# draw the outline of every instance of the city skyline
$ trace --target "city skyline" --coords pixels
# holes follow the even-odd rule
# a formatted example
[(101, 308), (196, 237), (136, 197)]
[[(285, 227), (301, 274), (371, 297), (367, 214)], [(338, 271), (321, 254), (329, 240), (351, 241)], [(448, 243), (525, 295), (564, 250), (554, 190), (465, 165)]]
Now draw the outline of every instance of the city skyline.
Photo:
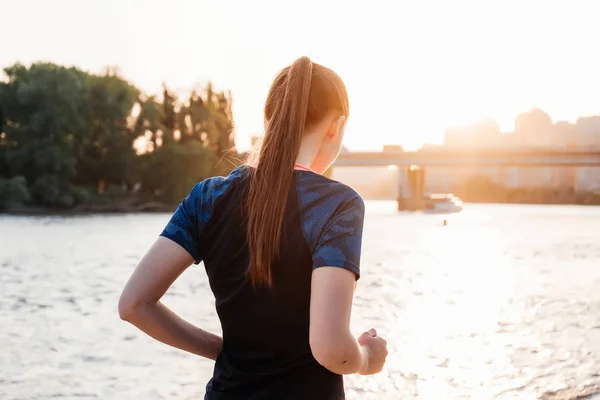
[[(600, 81), (596, 75), (600, 62), (593, 52), (594, 38), (600, 36), (600, 27), (595, 20), (597, 5), (591, 1), (559, 4), (539, 1), (490, 3), (470, 1), (444, 2), (374, 2), (367, 8), (335, 1), (294, 8), (270, 1), (240, 2), (176, 1), (167, 6), (157, 1), (52, 2), (25, 0), (4, 5), (8, 17), (0, 28), (1, 37), (9, 38), (0, 45), (0, 65), (6, 66), (18, 61), (25, 63), (42, 60), (77, 66), (96, 72), (108, 65), (119, 66), (124, 76), (148, 93), (158, 93), (163, 80), (176, 92), (182, 88), (212, 80), (218, 88), (232, 90), (237, 141), (241, 149), (249, 147), (250, 136), (262, 132), (262, 106), (271, 81), (277, 71), (299, 55), (307, 55), (337, 71), (347, 84), (351, 102), (351, 116), (348, 123), (346, 145), (351, 150), (377, 149), (386, 144), (401, 144), (408, 149), (416, 149), (427, 143), (442, 143), (445, 128), (490, 118), (498, 121), (502, 131), (510, 131), (517, 113), (538, 107), (552, 115), (554, 121), (575, 121), (579, 116), (600, 114)], [(28, 21), (28, 30), (20, 29), (21, 21)]]
[(600, 115), (580, 116), (574, 122), (553, 120), (549, 114), (537, 108), (521, 113), (515, 117), (513, 130), (507, 131), (502, 131), (499, 124), (494, 119), (485, 119), (463, 126), (446, 128), (442, 145), (463, 146), (528, 146), (584, 148), (589, 147), (600, 147)]

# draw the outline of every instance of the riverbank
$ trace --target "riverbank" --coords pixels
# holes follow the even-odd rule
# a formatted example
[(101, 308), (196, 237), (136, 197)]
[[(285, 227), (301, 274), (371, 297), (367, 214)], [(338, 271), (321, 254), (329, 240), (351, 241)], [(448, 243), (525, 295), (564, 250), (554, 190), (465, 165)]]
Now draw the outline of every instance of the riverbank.
[[(159, 202), (146, 202), (138, 204), (126, 203), (102, 204), (81, 204), (71, 208), (59, 208), (32, 206), (15, 206), (6, 208), (0, 211), (0, 215), (35, 216), (66, 216), (100, 214), (120, 214), (143, 213), (170, 213), (174, 212), (177, 206)], [(461, 196), (459, 191), (457, 195), (463, 200), (465, 204), (493, 204), (538, 205), (571, 205), (594, 206), (600, 205), (600, 195), (596, 198), (592, 198), (591, 201), (580, 201), (567, 197), (558, 197), (553, 201), (537, 198), (523, 198), (513, 197), (495, 198), (472, 196)], [(391, 200), (380, 198), (375, 199), (366, 197), (365, 200), (386, 201)]]
[(476, 177), (467, 181), (461, 185), (453, 188), (453, 193), (461, 198), (464, 202), (481, 203), (535, 204), (562, 205), (600, 205), (600, 192), (584, 191), (579, 191), (572, 188), (536, 187), (509, 187), (492, 182), (489, 178)]
[(95, 214), (114, 214), (137, 213), (160, 213), (173, 212), (177, 206), (167, 204), (159, 202), (147, 202), (138, 204), (125, 203), (103, 204), (83, 204), (70, 208), (58, 208), (30, 206), (12, 206), (0, 211), (0, 214), (11, 215), (36, 216), (65, 215), (65, 216)]
[(467, 203), (490, 203), (513, 204), (557, 205), (579, 205), (596, 206), (600, 205), (600, 193), (578, 192), (547, 189), (505, 189), (501, 191), (471, 191), (457, 190), (453, 193)]

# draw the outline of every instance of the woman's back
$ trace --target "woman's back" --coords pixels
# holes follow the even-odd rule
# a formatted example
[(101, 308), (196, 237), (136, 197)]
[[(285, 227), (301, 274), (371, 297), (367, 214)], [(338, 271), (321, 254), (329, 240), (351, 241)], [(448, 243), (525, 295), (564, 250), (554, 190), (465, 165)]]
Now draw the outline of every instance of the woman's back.
[(216, 361), (214, 375), (207, 387), (206, 399), (263, 399), (267, 398), (304, 399), (343, 399), (342, 377), (325, 369), (313, 357), (309, 343), (310, 297), (312, 269), (322, 266), (335, 266), (348, 269), (359, 275), (358, 261), (364, 209), (361, 198), (351, 188), (309, 171), (296, 171), (285, 209), (283, 237), (278, 257), (271, 265), (273, 287), (254, 287), (248, 278), (249, 255), (243, 205), (247, 195), (251, 176), (249, 166), (236, 169), (228, 178), (212, 178), (197, 185), (175, 214), (162, 235), (180, 244), (198, 261), (203, 260), (216, 301), (216, 308), (223, 328), (223, 348)]

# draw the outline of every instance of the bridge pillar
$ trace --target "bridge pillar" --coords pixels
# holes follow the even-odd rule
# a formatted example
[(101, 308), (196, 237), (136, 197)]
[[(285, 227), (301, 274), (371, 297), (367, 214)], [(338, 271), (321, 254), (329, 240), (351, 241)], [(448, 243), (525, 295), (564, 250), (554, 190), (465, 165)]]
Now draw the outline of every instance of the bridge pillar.
[(398, 185), (397, 206), (399, 211), (408, 210), (413, 211), (423, 209), (424, 205), (424, 192), (425, 170), (418, 166), (412, 165), (408, 167), (398, 167)]
[(397, 207), (398, 211), (402, 211), (406, 209), (406, 202), (405, 200), (407, 196), (407, 173), (406, 168), (400, 165), (396, 165), (397, 180), (396, 199), (397, 203)]
[(396, 193), (395, 195), (397, 200), (405, 196), (406, 174), (405, 170), (403, 166), (397, 165), (396, 168)]

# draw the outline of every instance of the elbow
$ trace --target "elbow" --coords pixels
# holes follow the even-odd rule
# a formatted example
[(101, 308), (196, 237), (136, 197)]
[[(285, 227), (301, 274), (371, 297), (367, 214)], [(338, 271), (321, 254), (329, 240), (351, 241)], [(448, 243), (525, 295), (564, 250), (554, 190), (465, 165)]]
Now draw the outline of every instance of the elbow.
[(131, 322), (135, 317), (137, 313), (138, 309), (137, 302), (131, 300), (126, 298), (126, 296), (122, 295), (119, 299), (118, 306), (118, 313), (120, 318), (124, 321)]
[(340, 368), (346, 361), (337, 355), (332, 352), (324, 351), (320, 351), (316, 352), (313, 350), (312, 352), (315, 359), (319, 364), (328, 370), (332, 372), (340, 374), (339, 372)]
[(322, 366), (332, 372), (339, 374), (347, 373), (346, 370), (351, 357), (349, 356), (347, 346), (343, 346), (339, 341), (324, 342), (311, 340), (310, 345), (312, 354), (316, 361)]
[(118, 302), (118, 313), (120, 318), (135, 325), (137, 321), (147, 317), (147, 313), (153, 309), (159, 300), (151, 300), (140, 296), (135, 293), (124, 291), (121, 295)]

